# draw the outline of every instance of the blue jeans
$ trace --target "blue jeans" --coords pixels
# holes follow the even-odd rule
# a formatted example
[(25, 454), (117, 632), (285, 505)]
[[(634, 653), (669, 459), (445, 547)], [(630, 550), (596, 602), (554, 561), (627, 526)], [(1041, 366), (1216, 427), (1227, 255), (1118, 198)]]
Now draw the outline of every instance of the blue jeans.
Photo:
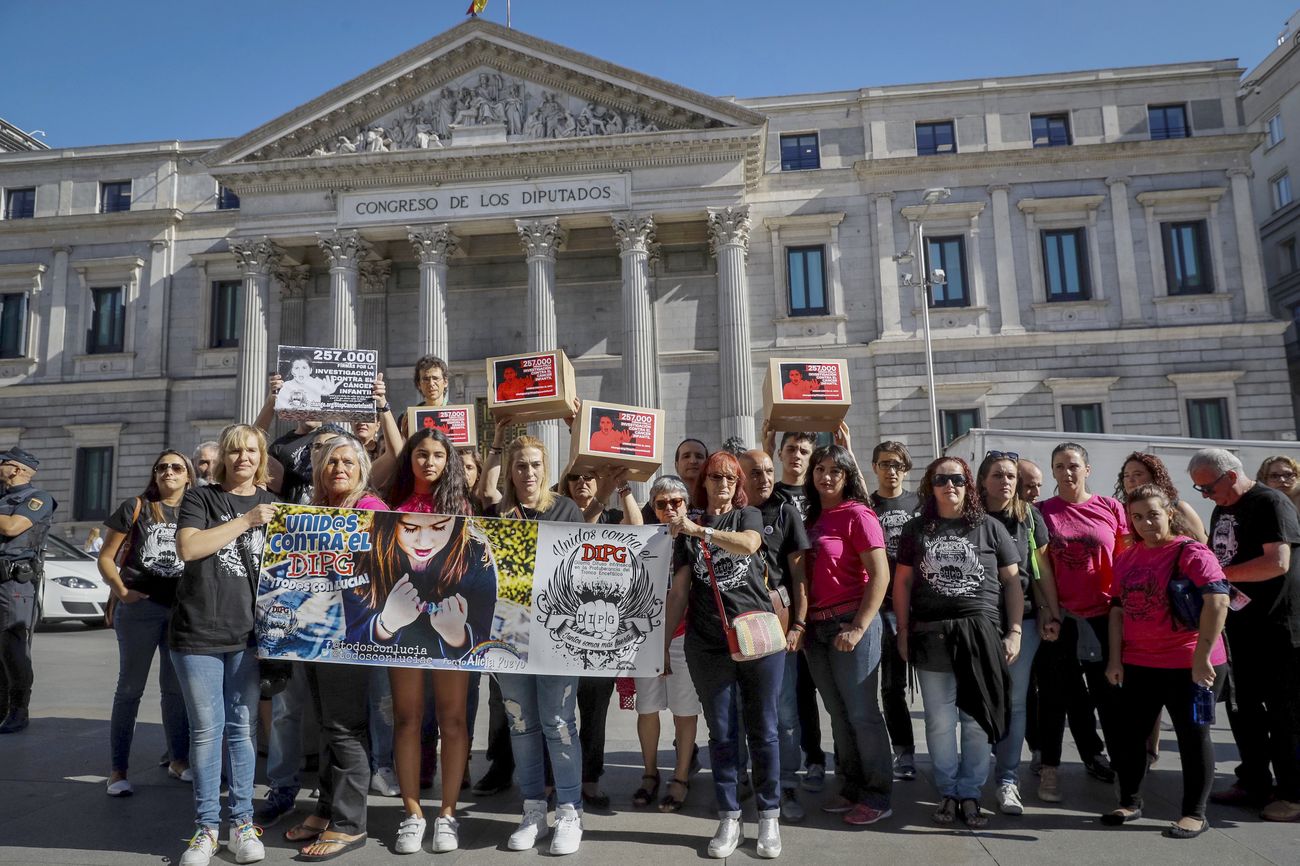
[(393, 708), (390, 682), (387, 668), (377, 666), (370, 669), (368, 681), (368, 715), (370, 750), (370, 768), (372, 773), (382, 767), (393, 768)]
[(548, 752), (555, 781), (557, 806), (568, 804), (581, 809), (581, 748), (577, 734), (576, 709), (578, 678), (574, 676), (499, 674), (498, 679), (509, 724), (511, 741), (516, 769), (515, 777), (525, 800), (540, 800), (544, 798), (546, 753)]
[[(753, 770), (755, 798), (760, 817), (776, 817), (779, 813), (779, 785), (778, 702), (785, 666), (784, 654), (776, 654), (752, 661), (735, 662), (727, 652), (701, 648), (693, 642), (688, 631), (685, 645), (688, 668), (701, 702), (709, 733), (709, 748), (719, 817), (739, 817), (740, 809), (737, 792), (739, 766), (740, 720), (742, 716)], [(742, 709), (738, 714), (732, 691), (738, 686)]]
[(292, 674), (285, 689), (272, 697), (272, 719), (268, 742), (266, 769), (268, 787), (274, 790), (283, 790), (296, 794), (300, 788), (299, 772), (303, 758), (303, 716), (310, 699), (303, 663), (297, 662), (292, 665)]
[(878, 686), (882, 625), (881, 617), (875, 616), (851, 653), (836, 650), (833, 643), (843, 623), (851, 621), (855, 614), (849, 613), (835, 620), (811, 623), (806, 636), (805, 652), (814, 681), (830, 715), (837, 762), (836, 773), (842, 780), (841, 794), (852, 802), (861, 802), (880, 810), (890, 809), (892, 793), (892, 752), (885, 722), (878, 700)]
[(222, 765), (222, 740), (224, 735), (230, 760), (229, 797), (231, 819), (239, 824), (251, 820), (256, 752), (251, 733), (260, 696), (258, 666), (254, 648), (241, 651), (213, 654), (172, 650), (172, 659), (185, 701), (191, 731), (191, 761), (197, 825), (217, 830), (220, 825), (220, 790)]
[(160, 655), (159, 683), (163, 724), (171, 761), (189, 762), (189, 730), (184, 701), (167, 646), (167, 632), (170, 608), (146, 598), (129, 604), (120, 603), (115, 607), (114, 624), (119, 652), (119, 676), (114, 696), (110, 726), (111, 767), (114, 772), (127, 773), (138, 708), (147, 683), (155, 651)]
[(1018, 771), (1021, 760), (1026, 727), (1026, 706), (1034, 658), (1041, 643), (1041, 638), (1038, 632), (1036, 619), (1030, 617), (1022, 625), (1021, 651), (1015, 662), (1009, 666), (1011, 681), (1010, 703), (1011, 707), (1010, 723), (1005, 735), (995, 748), (995, 779), (997, 784), (1019, 784)]
[(785, 653), (784, 664), (778, 704), (778, 739), (780, 762), (780, 784), (783, 789), (793, 789), (798, 787), (797, 773), (802, 763), (801, 734), (797, 694), (799, 653)]
[[(934, 771), (935, 783), (941, 796), (957, 799), (979, 799), (982, 786), (987, 778), (990, 760), (990, 748), (987, 735), (975, 720), (956, 706), (957, 682), (955, 673), (916, 669), (923, 698), (926, 740)], [(960, 755), (958, 743), (960, 728)]]

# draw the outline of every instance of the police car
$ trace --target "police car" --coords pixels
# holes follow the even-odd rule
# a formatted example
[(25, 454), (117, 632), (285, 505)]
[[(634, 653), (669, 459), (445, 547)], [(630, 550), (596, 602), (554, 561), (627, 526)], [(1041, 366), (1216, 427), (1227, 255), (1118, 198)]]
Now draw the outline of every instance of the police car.
[(79, 620), (89, 625), (103, 625), (111, 589), (99, 575), (95, 555), (83, 551), (51, 532), (46, 538), (44, 557), (44, 577), (37, 594), (38, 624)]

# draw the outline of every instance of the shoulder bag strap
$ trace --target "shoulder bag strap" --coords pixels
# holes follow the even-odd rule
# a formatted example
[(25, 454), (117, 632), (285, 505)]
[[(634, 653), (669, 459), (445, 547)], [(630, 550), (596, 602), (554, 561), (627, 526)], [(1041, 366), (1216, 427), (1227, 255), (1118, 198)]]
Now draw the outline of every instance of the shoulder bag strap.
[(730, 625), (724, 607), (712, 562), (712, 557), (707, 542), (700, 540), (700, 545), (703, 557), (709, 576), (715, 600), (724, 630), (730, 629)]
[(128, 527), (126, 535), (113, 560), (119, 569), (126, 563), (131, 547), (135, 529), (143, 506), (143, 499), (137, 495), (131, 521)]

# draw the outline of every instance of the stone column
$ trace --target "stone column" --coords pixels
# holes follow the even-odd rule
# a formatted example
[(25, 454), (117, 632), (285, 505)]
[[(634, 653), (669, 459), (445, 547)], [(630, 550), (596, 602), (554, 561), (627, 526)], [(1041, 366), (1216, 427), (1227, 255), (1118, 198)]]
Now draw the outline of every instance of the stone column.
[(384, 371), (387, 361), (387, 342), (385, 335), (387, 322), (386, 309), (388, 283), (391, 272), (391, 260), (363, 260), (359, 266), (360, 287), (361, 291), (360, 304), (359, 348), (378, 350), (378, 370)]
[(633, 405), (659, 408), (655, 325), (650, 294), (649, 265), (651, 258), (657, 255), (653, 217), (628, 214), (623, 217), (612, 217), (611, 222), (619, 248), (622, 267), (622, 291), (623, 325), (622, 344), (625, 402)]
[(302, 345), (304, 336), (305, 299), (309, 291), (311, 279), (311, 269), (308, 264), (281, 266), (274, 271), (275, 280), (280, 284), (281, 298), (280, 332), (279, 345)]
[(65, 246), (53, 247), (53, 265), (50, 272), (50, 304), (44, 355), (40, 362), (43, 366), (43, 378), (51, 380), (62, 379), (65, 364), (66, 316), (68, 293), (69, 248)]
[(992, 200), (999, 302), (1002, 334), (1023, 334), (1025, 330), (1021, 323), (1017, 280), (1016, 275), (1011, 222), (1009, 214), (1009, 184), (995, 184), (988, 187)]
[(754, 396), (748, 308), (749, 304), (746, 265), (751, 224), (748, 205), (711, 209), (707, 212), (710, 247), (717, 260), (719, 328), (721, 439), (737, 436), (751, 447), (756, 447), (754, 414), (756, 408)]
[[(165, 324), (170, 298), (171, 242), (168, 238), (151, 241), (147, 287), (146, 332), (152, 335), (162, 335), (165, 331)], [(145, 370), (161, 376), (166, 374), (165, 339), (158, 338), (147, 341), (148, 351), (138, 353), (136, 371)]]
[[(1137, 276), (1128, 191), (1129, 178), (1125, 176), (1115, 176), (1105, 179), (1109, 191), (1115, 249), (1115, 259), (1118, 275), (1117, 284), (1121, 310), (1121, 323), (1124, 327), (1141, 325), (1141, 304), (1140, 289)], [(1099, 272), (1091, 275), (1095, 283), (1101, 284), (1103, 277)], [(1090, 241), (1090, 247), (1098, 248), (1101, 240), (1095, 236)], [(1153, 294), (1159, 293), (1153, 286)]]
[(414, 248), (419, 259), (420, 282), (418, 308), (419, 324), (419, 350), (421, 355), (431, 354), (446, 360), (449, 354), (447, 304), (448, 259), (459, 250), (459, 239), (446, 224), (408, 227), (408, 239)]
[(367, 257), (371, 245), (356, 231), (336, 231), (327, 234), (317, 233), (318, 244), (329, 260), (331, 281), (330, 292), (330, 345), (334, 348), (349, 349), (357, 347), (357, 320), (358, 274), (360, 261)]
[(236, 420), (241, 423), (252, 423), (265, 401), (268, 364), (268, 332), (267, 313), (270, 279), (281, 258), (281, 250), (266, 237), (258, 239), (237, 240), (229, 243), (243, 276), (243, 296), (244, 306), (240, 337)]
[[(1242, 279), (1246, 305), (1246, 315), (1248, 319), (1264, 319), (1270, 317), (1264, 279), (1258, 232), (1253, 218), (1248, 180), (1253, 174), (1250, 168), (1237, 167), (1228, 169), (1226, 173), (1230, 181)], [(1215, 262), (1222, 259), (1217, 247), (1210, 253)], [(1221, 284), (1215, 291), (1226, 291), (1227, 287)]]
[[(566, 231), (560, 226), (557, 216), (532, 220), (516, 220), (516, 226), (528, 265), (528, 288), (525, 327), (525, 347), (529, 352), (558, 349), (557, 322), (555, 308), (555, 266), (556, 254), (566, 240)], [(554, 420), (529, 424), (529, 433), (542, 441), (552, 462), (551, 478), (557, 477), (559, 462), (559, 422)]]
[(902, 329), (899, 281), (899, 266), (893, 257), (900, 251), (896, 246), (894, 230), (893, 192), (874, 193), (876, 231), (881, 303), (881, 339), (902, 339), (905, 335)]

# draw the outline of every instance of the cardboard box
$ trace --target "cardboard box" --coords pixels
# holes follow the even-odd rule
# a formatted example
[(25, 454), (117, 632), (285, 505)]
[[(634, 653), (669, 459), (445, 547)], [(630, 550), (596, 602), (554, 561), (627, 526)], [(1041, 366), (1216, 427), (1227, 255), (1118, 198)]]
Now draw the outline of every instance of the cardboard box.
[(406, 429), (412, 434), (424, 428), (436, 428), (441, 430), (456, 448), (478, 448), (478, 443), (475, 418), (475, 406), (466, 404), (435, 407), (425, 406), (412, 406), (407, 409), (406, 418)]
[(570, 362), (561, 350), (488, 358), (486, 362), (486, 377), (489, 384), (488, 405), (495, 418), (508, 417), (517, 423), (526, 423), (567, 417), (572, 411), (572, 404), (576, 394), (574, 371)]
[(578, 418), (573, 425), (569, 464), (565, 474), (582, 471), (594, 473), (607, 466), (623, 466), (631, 469), (629, 481), (648, 481), (663, 467), (664, 459), (663, 410), (624, 405), (584, 401)]
[(847, 414), (851, 401), (848, 363), (842, 359), (812, 359), (772, 358), (769, 363), (764, 383), (764, 416), (775, 430), (783, 432), (807, 431), (814, 432), (833, 432)]

